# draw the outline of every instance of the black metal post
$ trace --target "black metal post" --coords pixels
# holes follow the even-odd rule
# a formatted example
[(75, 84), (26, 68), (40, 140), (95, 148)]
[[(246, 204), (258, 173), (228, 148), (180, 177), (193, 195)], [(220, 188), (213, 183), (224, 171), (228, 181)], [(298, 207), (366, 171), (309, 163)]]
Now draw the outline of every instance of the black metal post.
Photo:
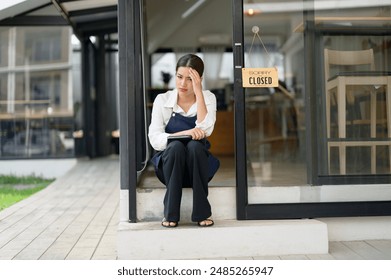
[(135, 84), (140, 73), (139, 65), (140, 54), (136, 53), (135, 42), (140, 39), (136, 35), (135, 24), (139, 19), (139, 14), (138, 9), (140, 0), (118, 0), (118, 21), (119, 43), (119, 86), (120, 92), (119, 94), (120, 104), (120, 181), (121, 189), (127, 189), (129, 197), (129, 222), (136, 222), (137, 218), (136, 205), (137, 169), (136, 152), (137, 154), (136, 143), (136, 88)]
[(86, 155), (91, 158), (96, 157), (96, 141), (95, 137), (96, 133), (95, 116), (95, 99), (93, 95), (94, 81), (94, 72), (90, 69), (94, 69), (93, 64), (94, 63), (93, 54), (94, 50), (89, 39), (88, 38), (81, 41), (82, 45), (82, 96), (83, 118), (83, 130), (84, 134), (83, 138), (85, 150)]
[(107, 63), (106, 54), (107, 56), (106, 49), (105, 40), (103, 35), (98, 37), (97, 43), (98, 41), (97, 51), (94, 57), (96, 65), (95, 69), (96, 81), (96, 96), (95, 100), (96, 104), (96, 126), (97, 156), (106, 156), (111, 154), (111, 133), (110, 120), (114, 117), (112, 113), (112, 108), (110, 100), (114, 98), (113, 92), (108, 92), (107, 83), (108, 72), (113, 69), (107, 69), (111, 66)]

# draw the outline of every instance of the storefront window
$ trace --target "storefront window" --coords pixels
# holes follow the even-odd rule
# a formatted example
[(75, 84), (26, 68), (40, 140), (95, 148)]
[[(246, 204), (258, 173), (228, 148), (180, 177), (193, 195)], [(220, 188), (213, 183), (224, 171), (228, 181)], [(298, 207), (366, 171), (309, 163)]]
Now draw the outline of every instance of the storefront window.
[[(70, 79), (71, 69), (70, 54), (70, 29), (66, 27), (25, 28), (13, 27), (14, 28), (2, 29), (1, 35), (5, 42), (9, 42), (10, 52), (8, 56), (7, 65), (0, 63), (0, 101), (1, 109), (0, 120), (1, 132), (0, 158), (43, 158), (73, 156), (74, 150), (74, 141), (72, 137), (73, 127), (73, 112), (72, 93)], [(4, 48), (2, 43), (0, 56), (4, 58)]]
[(384, 175), (391, 174), (391, 131), (390, 119), (391, 93), (390, 89), (391, 61), (390, 57), (391, 49), (391, 34), (390, 30), (391, 16), (391, 5), (385, 5), (384, 1), (346, 1), (342, 8), (334, 10), (316, 3), (315, 8), (315, 29), (319, 33), (317, 45), (323, 64), (324, 72), (323, 76), (324, 84), (321, 99), (324, 103), (320, 105), (325, 117), (324, 137), (325, 143), (323, 152), (325, 160), (321, 170), (322, 175), (341, 175), (345, 176), (354, 175)]

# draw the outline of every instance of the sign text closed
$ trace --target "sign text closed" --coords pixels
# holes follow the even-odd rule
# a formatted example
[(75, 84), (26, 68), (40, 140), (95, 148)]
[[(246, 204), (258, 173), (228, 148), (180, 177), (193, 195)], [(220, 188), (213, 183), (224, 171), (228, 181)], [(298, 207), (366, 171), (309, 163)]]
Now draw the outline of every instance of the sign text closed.
[(278, 76), (277, 69), (275, 68), (242, 68), (242, 75), (243, 87), (278, 87)]

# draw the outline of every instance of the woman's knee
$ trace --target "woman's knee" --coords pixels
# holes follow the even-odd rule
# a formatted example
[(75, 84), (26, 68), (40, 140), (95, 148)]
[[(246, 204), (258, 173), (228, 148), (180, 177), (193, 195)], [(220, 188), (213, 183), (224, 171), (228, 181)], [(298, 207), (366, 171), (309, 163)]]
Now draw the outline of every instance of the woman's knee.
[(199, 155), (202, 154), (206, 153), (207, 150), (204, 143), (201, 141), (190, 141), (187, 145), (187, 149), (189, 154)]
[(184, 155), (186, 151), (186, 146), (185, 148), (184, 144), (179, 141), (174, 141), (170, 143), (169, 143), (164, 153), (164, 157), (176, 157)]
[(169, 150), (181, 152), (185, 149), (185, 145), (180, 141), (173, 141), (168, 144), (166, 149)]

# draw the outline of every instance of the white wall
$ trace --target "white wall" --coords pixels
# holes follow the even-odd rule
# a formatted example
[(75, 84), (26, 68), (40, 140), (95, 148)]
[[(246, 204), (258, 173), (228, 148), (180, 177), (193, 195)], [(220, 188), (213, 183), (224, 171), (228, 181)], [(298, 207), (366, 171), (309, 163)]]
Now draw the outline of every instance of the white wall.
[(28, 176), (32, 175), (44, 178), (53, 179), (58, 178), (62, 176), (77, 164), (77, 159), (32, 159), (30, 160), (0, 160), (0, 175)]

